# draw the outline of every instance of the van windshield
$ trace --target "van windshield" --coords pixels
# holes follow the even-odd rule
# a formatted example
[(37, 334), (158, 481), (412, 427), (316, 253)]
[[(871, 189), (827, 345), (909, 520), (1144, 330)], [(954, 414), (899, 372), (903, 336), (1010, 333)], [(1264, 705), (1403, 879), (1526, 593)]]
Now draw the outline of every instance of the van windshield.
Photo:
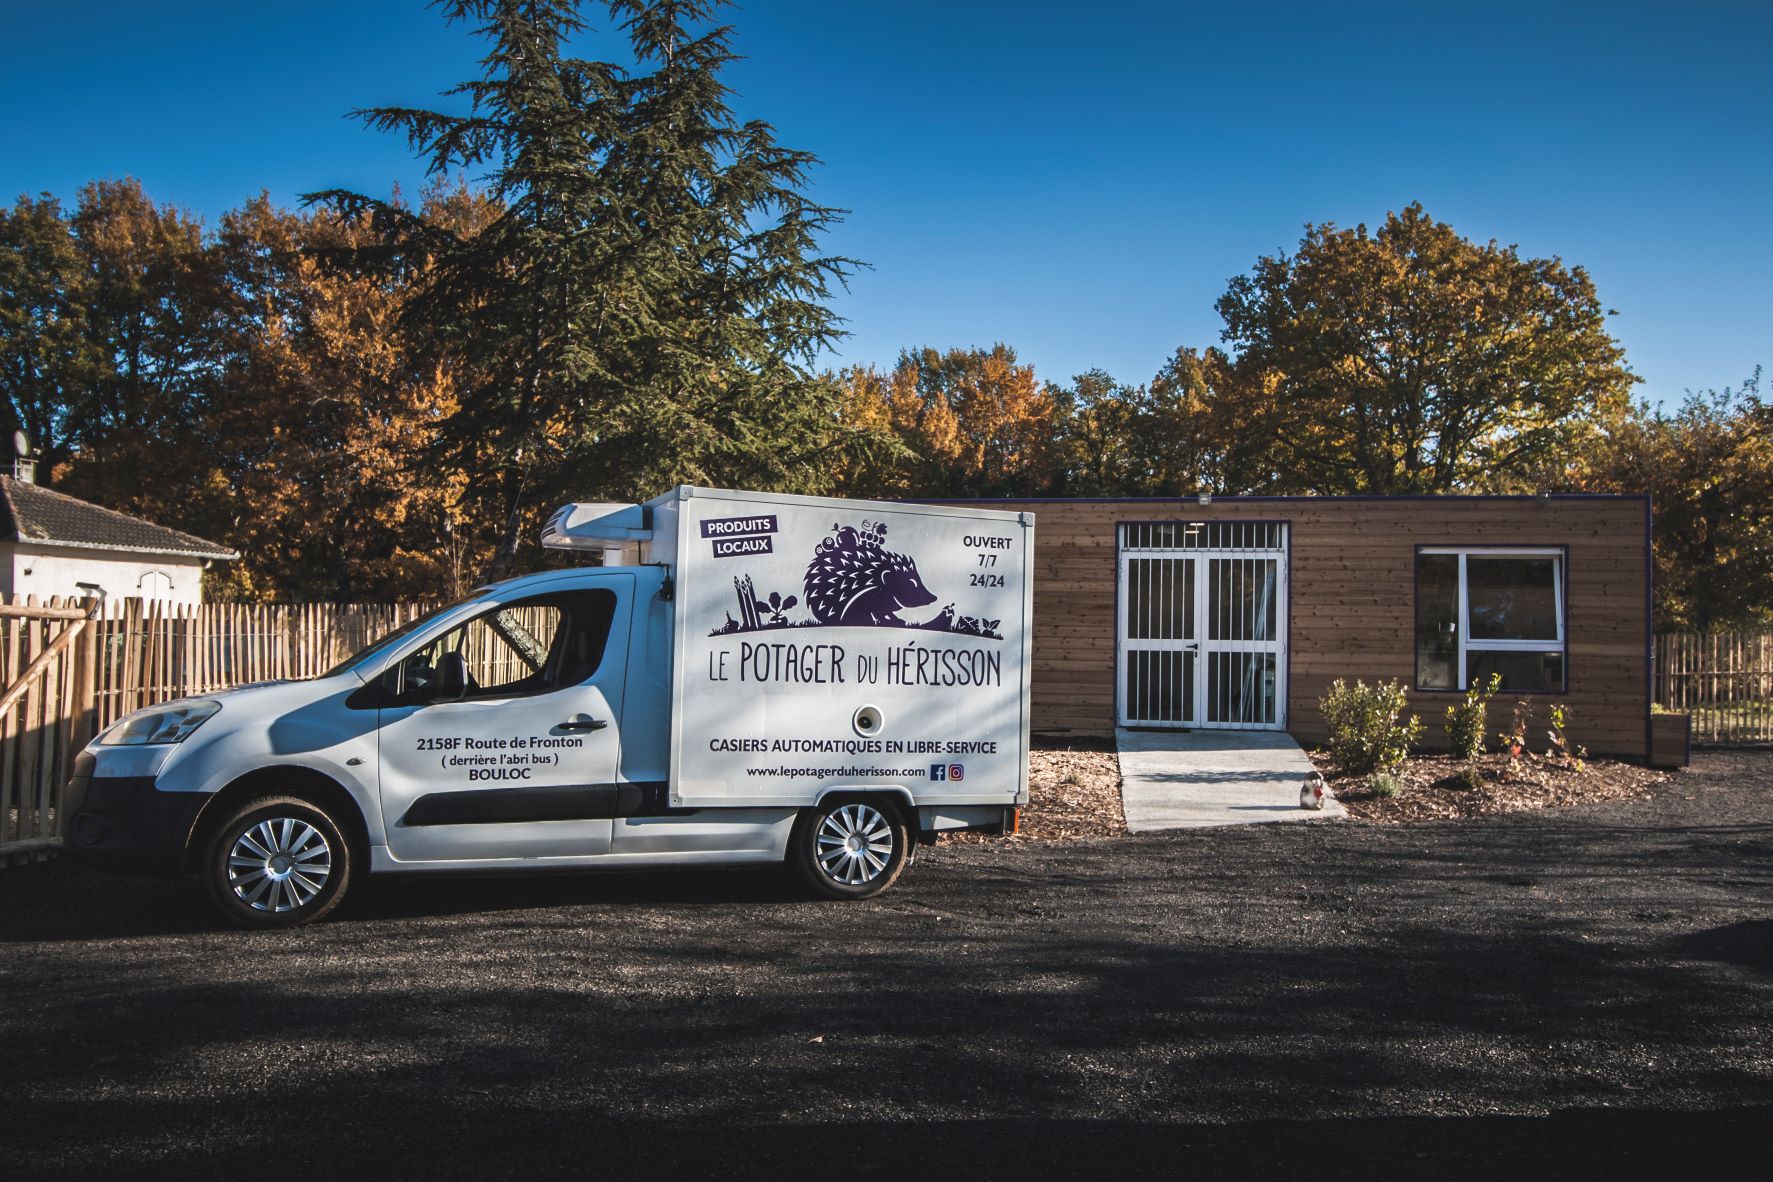
[(392, 630), (354, 653), (319, 676), (325, 678), (338, 675), (391, 648), (441, 615), (479, 597), (477, 592), (441, 605)]

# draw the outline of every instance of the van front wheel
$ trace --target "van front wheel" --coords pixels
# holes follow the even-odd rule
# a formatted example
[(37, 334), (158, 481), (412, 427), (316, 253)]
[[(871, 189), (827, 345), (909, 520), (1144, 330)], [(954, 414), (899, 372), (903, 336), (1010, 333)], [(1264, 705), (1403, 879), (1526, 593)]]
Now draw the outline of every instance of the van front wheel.
[(882, 801), (863, 798), (832, 798), (803, 814), (791, 840), (790, 858), (799, 876), (815, 893), (831, 898), (852, 899), (869, 897), (887, 889), (901, 875), (909, 852), (910, 833), (898, 810)]
[(202, 875), (206, 892), (219, 911), (238, 926), (268, 928), (293, 927), (321, 918), (341, 902), (353, 868), (350, 846), (339, 825), (321, 807), (297, 797), (270, 796), (248, 801), (213, 831), (204, 853)]

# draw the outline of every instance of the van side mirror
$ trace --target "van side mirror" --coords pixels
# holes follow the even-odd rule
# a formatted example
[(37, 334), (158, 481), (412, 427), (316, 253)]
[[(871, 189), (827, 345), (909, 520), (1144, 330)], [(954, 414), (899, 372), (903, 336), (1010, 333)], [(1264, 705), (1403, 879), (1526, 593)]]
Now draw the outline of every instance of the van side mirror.
[(468, 671), (466, 659), (460, 652), (446, 652), (441, 657), (437, 666), (437, 677), (431, 701), (459, 701), (465, 696), (468, 688)]

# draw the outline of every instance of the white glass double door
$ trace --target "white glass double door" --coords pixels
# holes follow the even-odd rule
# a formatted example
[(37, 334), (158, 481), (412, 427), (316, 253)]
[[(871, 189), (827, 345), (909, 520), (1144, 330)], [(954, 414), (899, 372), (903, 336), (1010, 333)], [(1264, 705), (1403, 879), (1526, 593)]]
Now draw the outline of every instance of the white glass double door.
[(1282, 690), (1285, 666), (1286, 566), (1283, 553), (1197, 550), (1123, 549), (1119, 555), (1117, 717), (1122, 726), (1281, 729), (1286, 722)]

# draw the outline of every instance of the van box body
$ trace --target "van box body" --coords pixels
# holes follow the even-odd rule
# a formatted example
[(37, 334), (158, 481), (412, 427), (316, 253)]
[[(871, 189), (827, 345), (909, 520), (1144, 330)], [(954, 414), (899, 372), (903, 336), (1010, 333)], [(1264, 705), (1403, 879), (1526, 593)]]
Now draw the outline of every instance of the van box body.
[(549, 522), (545, 545), (594, 550), (664, 568), (672, 590), (636, 611), (636, 624), (648, 632), (642, 672), (665, 671), (659, 641), (669, 653), (669, 796), (675, 808), (806, 806), (834, 789), (900, 789), (919, 805), (1017, 805), (1026, 803), (1033, 515), (980, 509), (870, 502), (682, 487), (633, 510), (569, 505)]

